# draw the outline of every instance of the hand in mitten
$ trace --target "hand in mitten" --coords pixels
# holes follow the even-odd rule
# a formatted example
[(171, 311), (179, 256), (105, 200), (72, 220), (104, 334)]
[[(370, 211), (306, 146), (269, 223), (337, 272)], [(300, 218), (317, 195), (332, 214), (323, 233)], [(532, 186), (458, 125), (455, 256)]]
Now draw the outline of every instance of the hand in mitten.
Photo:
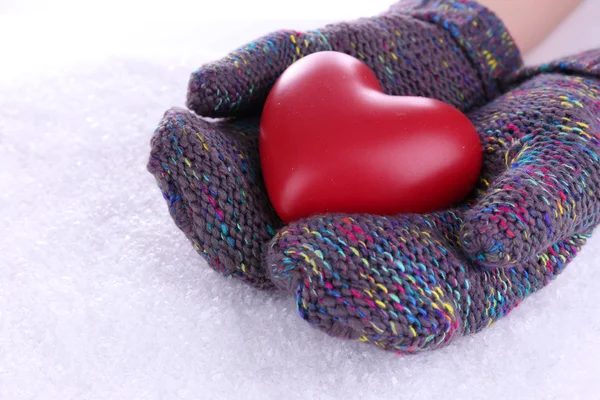
[(209, 117), (238, 117), (215, 123), (208, 122), (183, 109), (169, 109), (154, 135), (148, 169), (156, 178), (175, 222), (212, 267), (228, 276), (234, 276), (260, 287), (272, 287), (261, 261), (261, 253), (266, 243), (283, 224), (272, 210), (263, 185), (257, 151), (258, 115), (268, 92), (278, 76), (297, 59), (311, 52), (333, 50), (347, 53), (365, 62), (374, 71), (387, 94), (425, 96), (444, 101), (464, 111), (482, 104), (499, 94), (499, 82), (522, 65), (518, 52), (499, 19), (472, 1), (445, 0), (424, 2), (402, 1), (382, 15), (349, 23), (330, 25), (321, 30), (308, 32), (279, 31), (256, 40), (221, 60), (204, 66), (193, 73), (189, 83), (188, 106), (197, 113)]
[[(505, 315), (528, 296), (548, 284), (566, 267), (599, 222), (600, 198), (600, 50), (536, 69), (523, 70), (516, 78), (516, 82), (529, 78), (499, 98), (469, 114), (480, 135), (485, 154), (480, 187), (475, 197), (465, 205), (454, 210), (428, 215), (407, 215), (388, 217), (369, 215), (325, 215), (294, 222), (280, 231), (270, 245), (266, 258), (266, 264), (274, 284), (295, 294), (300, 315), (312, 325), (334, 336), (371, 342), (387, 350), (408, 353), (441, 346), (458, 336), (479, 331)], [(503, 259), (512, 268), (484, 268), (480, 262), (497, 263)]]

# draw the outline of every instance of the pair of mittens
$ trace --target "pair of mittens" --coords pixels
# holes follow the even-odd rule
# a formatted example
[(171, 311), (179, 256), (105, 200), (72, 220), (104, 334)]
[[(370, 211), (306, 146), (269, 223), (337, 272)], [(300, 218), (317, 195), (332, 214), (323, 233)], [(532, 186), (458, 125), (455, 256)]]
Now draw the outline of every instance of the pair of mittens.
[[(598, 224), (600, 205), (600, 50), (591, 51), (535, 68), (523, 68), (519, 52), (502, 23), (492, 12), (470, 0), (440, 0), (436, 1), (401, 1), (380, 15), (306, 32), (278, 31), (247, 44), (221, 60), (203, 66), (190, 76), (187, 105), (192, 111), (175, 108), (167, 111), (155, 132), (147, 168), (155, 176), (174, 221), (213, 269), (261, 288), (281, 288), (295, 296), (300, 316), (328, 334), (373, 343), (384, 349), (405, 353), (438, 347), (456, 336), (477, 332), (509, 312), (524, 298), (548, 284), (563, 270)], [(257, 142), (261, 106), (278, 76), (297, 59), (312, 52), (333, 50), (347, 53), (366, 63), (375, 73), (386, 94), (424, 96), (443, 100), (466, 113), (480, 134), (484, 159), (480, 182), (473, 196), (458, 208), (428, 215), (319, 215), (284, 226), (270, 205), (261, 176)], [(224, 118), (210, 122), (198, 116)]]

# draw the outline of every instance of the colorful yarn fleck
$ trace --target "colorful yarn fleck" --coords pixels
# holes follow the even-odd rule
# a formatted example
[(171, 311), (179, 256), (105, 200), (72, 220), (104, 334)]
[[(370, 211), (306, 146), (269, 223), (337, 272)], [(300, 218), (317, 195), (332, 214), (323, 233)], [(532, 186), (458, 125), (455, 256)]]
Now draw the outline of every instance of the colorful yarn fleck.
[[(188, 90), (188, 106), (202, 116), (234, 118), (209, 123), (187, 109), (168, 110), (153, 137), (148, 169), (155, 176), (175, 222), (214, 269), (262, 288), (277, 288), (290, 291), (296, 298), (299, 314), (313, 326), (333, 336), (370, 342), (386, 350), (407, 353), (436, 348), (459, 336), (480, 331), (511, 311), (524, 299), (552, 281), (568, 265), (600, 221), (600, 49), (569, 57), (537, 68), (523, 68), (518, 51), (499, 19), (471, 0), (402, 1), (380, 16), (304, 33), (280, 31), (245, 46), (224, 59), (205, 66), (192, 74)], [(478, 190), (462, 207), (430, 215), (320, 215), (283, 226), (270, 206), (261, 178), (257, 144), (258, 113), (271, 84), (288, 65), (309, 52), (334, 49), (364, 60), (376, 73), (387, 94), (418, 95), (441, 99), (465, 111), (481, 135), (484, 164)]]

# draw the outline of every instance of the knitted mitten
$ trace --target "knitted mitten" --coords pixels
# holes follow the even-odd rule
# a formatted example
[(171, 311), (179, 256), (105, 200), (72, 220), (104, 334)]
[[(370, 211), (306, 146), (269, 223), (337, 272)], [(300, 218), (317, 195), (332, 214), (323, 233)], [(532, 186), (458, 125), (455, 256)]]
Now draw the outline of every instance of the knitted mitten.
[(192, 74), (189, 84), (187, 106), (198, 114), (210, 117), (228, 117), (259, 113), (268, 93), (278, 76), (297, 59), (314, 52), (332, 50), (349, 54), (365, 62), (375, 73), (386, 93), (396, 95), (416, 95), (439, 99), (463, 110), (482, 104), (498, 94), (498, 83), (522, 64), (522, 60), (512, 39), (496, 16), (472, 0), (406, 0), (397, 3), (384, 13), (376, 17), (327, 26), (320, 30), (301, 32), (285, 30), (275, 32), (246, 45), (221, 60), (203, 66)]
[[(479, 190), (473, 200), (454, 210), (427, 215), (405, 215), (390, 217), (370, 215), (323, 215), (295, 222), (282, 229), (270, 244), (266, 257), (266, 264), (274, 284), (295, 294), (300, 315), (312, 325), (334, 336), (371, 342), (385, 349), (405, 353), (434, 348), (445, 344), (455, 337), (480, 331), (508, 313), (528, 296), (551, 282), (573, 258), (600, 221), (600, 49), (574, 58), (518, 73), (517, 81), (529, 78), (487, 105), (468, 114), (481, 136), (485, 158)], [(480, 262), (496, 255), (495, 262), (504, 258), (511, 268), (482, 268)], [(480, 252), (465, 254), (474, 247)]]
[[(499, 82), (522, 65), (518, 51), (502, 24), (493, 14), (472, 1), (445, 0), (440, 2), (404, 1), (392, 6), (385, 14), (376, 17), (328, 26), (319, 31), (305, 32), (279, 31), (254, 41), (219, 61), (203, 66), (192, 74), (188, 90), (188, 106), (198, 114), (211, 117), (236, 117), (258, 114), (269, 90), (278, 76), (294, 61), (310, 52), (332, 49), (350, 54), (367, 63), (376, 74), (388, 94), (425, 96), (439, 99), (465, 110), (481, 105), (499, 94)], [(152, 151), (147, 168), (156, 178), (170, 209), (173, 219), (211, 266), (225, 275), (237, 277), (259, 287), (272, 287), (261, 261), (261, 252), (265, 244), (283, 224), (273, 211), (264, 190), (257, 153), (258, 117), (247, 117), (211, 124), (182, 109), (172, 109), (166, 113), (152, 140)]]

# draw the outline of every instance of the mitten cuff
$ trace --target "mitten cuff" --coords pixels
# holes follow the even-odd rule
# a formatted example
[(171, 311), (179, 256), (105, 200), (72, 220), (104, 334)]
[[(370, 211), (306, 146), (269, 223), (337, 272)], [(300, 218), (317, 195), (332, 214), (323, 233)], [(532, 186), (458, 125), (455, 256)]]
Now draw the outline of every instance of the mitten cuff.
[(425, 0), (419, 1), (409, 0), (399, 2), (390, 8), (389, 13), (406, 13), (418, 19), (435, 24), (449, 33), (479, 72), (487, 98), (492, 99), (501, 93), (504, 80), (521, 67), (523, 63), (519, 49), (503, 22), (489, 9), (474, 1), (468, 0)]

